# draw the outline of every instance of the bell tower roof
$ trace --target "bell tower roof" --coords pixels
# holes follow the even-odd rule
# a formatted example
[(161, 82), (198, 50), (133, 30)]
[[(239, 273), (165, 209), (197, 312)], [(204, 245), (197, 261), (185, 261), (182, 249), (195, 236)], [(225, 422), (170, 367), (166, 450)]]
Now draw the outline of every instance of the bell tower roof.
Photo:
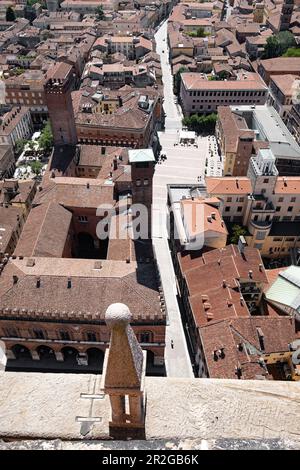
[(155, 159), (153, 151), (151, 148), (147, 148), (149, 149), (136, 149), (130, 150), (128, 151), (129, 157), (129, 163), (138, 163), (151, 162), (155, 162)]

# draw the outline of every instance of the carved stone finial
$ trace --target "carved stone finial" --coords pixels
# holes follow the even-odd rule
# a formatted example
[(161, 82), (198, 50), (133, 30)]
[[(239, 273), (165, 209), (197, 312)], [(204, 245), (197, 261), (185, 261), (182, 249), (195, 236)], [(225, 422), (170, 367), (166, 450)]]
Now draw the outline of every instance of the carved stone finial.
[(112, 328), (114, 327), (121, 326), (123, 327), (128, 325), (132, 319), (132, 315), (127, 305), (120, 303), (114, 303), (109, 306), (105, 314), (105, 320), (108, 326)]
[[(104, 317), (111, 330), (111, 337), (109, 349), (106, 351), (103, 370), (102, 387), (105, 393), (109, 395), (112, 409), (112, 419), (110, 423), (110, 430), (111, 436), (120, 439), (130, 437), (137, 437), (142, 438), (144, 435), (144, 383), (146, 360), (146, 353), (143, 352), (130, 325), (132, 319), (132, 315), (129, 309), (126, 305), (120, 303), (116, 303), (109, 306)], [(126, 411), (126, 396), (128, 397), (129, 409)]]

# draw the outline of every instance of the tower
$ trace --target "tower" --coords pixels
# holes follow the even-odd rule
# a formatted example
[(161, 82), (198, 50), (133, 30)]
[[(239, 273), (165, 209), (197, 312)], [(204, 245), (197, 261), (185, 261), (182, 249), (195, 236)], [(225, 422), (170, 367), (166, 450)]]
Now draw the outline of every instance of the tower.
[(243, 225), (246, 225), (252, 237), (249, 245), (261, 250), (270, 232), (272, 225), (276, 209), (273, 203), (274, 199), (273, 192), (278, 175), (278, 171), (275, 164), (275, 157), (273, 153), (270, 149), (260, 149), (256, 157), (251, 157), (247, 175), (251, 180), (253, 192), (248, 199), (247, 204), (247, 208), (244, 214)]
[(131, 165), (132, 193), (132, 204), (138, 204), (142, 205), (147, 209), (148, 231), (148, 237), (150, 237), (151, 231), (151, 221), (152, 199), (152, 192), (155, 158), (152, 149), (136, 149), (132, 150), (129, 150), (129, 162)]
[(284, 31), (289, 29), (293, 12), (294, 4), (294, 0), (284, 0), (280, 16), (279, 25), (279, 31)]
[(258, 23), (264, 23), (264, 2), (258, 2), (260, 3), (255, 3), (253, 14), (253, 22)]
[(73, 108), (71, 94), (74, 82), (72, 68), (68, 63), (60, 62), (53, 65), (49, 70), (47, 74), (47, 80), (44, 87), (46, 99), (52, 130), (54, 142), (54, 145), (75, 145), (77, 142), (77, 138), (74, 113)]
[(275, 164), (276, 159), (271, 149), (260, 149), (256, 157), (251, 157), (250, 161), (247, 175), (251, 181), (253, 190), (253, 194), (259, 194), (272, 195), (277, 179), (278, 175), (278, 171)]

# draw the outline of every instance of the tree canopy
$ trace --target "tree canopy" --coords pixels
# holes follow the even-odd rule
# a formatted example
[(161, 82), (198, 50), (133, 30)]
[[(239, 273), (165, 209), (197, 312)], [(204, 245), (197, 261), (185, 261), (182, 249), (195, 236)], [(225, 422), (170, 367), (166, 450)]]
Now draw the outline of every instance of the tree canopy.
[(183, 126), (187, 127), (190, 130), (194, 131), (198, 134), (205, 132), (209, 132), (213, 133), (215, 131), (215, 127), (217, 120), (217, 114), (213, 113), (210, 114), (197, 116), (199, 115), (195, 114), (194, 114), (188, 117), (186, 117), (182, 120)]
[(39, 176), (41, 173), (43, 165), (42, 164), (39, 160), (36, 160), (32, 162), (31, 161), (30, 165), (32, 172), (37, 176)]
[(47, 123), (43, 129), (39, 138), (38, 141), (40, 148), (42, 149), (47, 153), (51, 151), (53, 144), (53, 137), (51, 127), (49, 122), (47, 122)]
[(179, 94), (180, 90), (181, 78), (181, 74), (188, 71), (188, 69), (182, 66), (177, 72), (174, 76), (174, 92), (176, 95)]
[(206, 30), (202, 27), (199, 27), (196, 31), (192, 31), (187, 33), (189, 36), (193, 37), (197, 37), (201, 38), (205, 37), (209, 35), (210, 34), (204, 31)]
[(99, 5), (96, 9), (96, 11), (95, 9), (96, 15), (98, 20), (103, 20), (105, 16), (104, 12), (103, 5)]
[(14, 10), (9, 6), (6, 11), (6, 20), (7, 22), (11, 22), (15, 21), (16, 17)]
[(275, 35), (270, 36), (267, 40), (267, 42), (264, 48), (264, 52), (262, 57), (263, 59), (272, 58), (278, 57), (284, 55), (289, 48), (293, 48), (296, 44), (294, 37), (292, 33), (288, 31), (282, 31)]
[(231, 243), (234, 244), (238, 244), (239, 238), (241, 236), (242, 236), (246, 235), (247, 231), (245, 228), (237, 224), (234, 224), (232, 228), (232, 234), (230, 240)]
[(24, 139), (20, 139), (16, 141), (15, 146), (15, 151), (17, 155), (22, 153), (24, 149), (26, 144), (28, 143), (28, 140)]
[(293, 48), (288, 48), (286, 52), (282, 55), (285, 57), (300, 57), (300, 47), (295, 47)]

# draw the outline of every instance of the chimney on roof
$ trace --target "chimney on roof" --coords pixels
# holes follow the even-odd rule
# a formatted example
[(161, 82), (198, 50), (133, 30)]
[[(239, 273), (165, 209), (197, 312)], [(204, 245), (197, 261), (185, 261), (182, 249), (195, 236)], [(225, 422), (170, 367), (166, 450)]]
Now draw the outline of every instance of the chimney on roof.
[(260, 346), (260, 348), (263, 352), (265, 350), (264, 339), (264, 334), (261, 328), (259, 327), (256, 328), (257, 332)]
[(221, 347), (218, 352), (220, 358), (221, 356), (222, 360), (225, 356), (225, 348), (223, 347)]
[(206, 315), (207, 321), (208, 321), (212, 320), (214, 317), (214, 313), (211, 311), (207, 312), (206, 311)]
[(16, 284), (18, 281), (18, 276), (17, 275), (13, 275), (13, 284)]
[(113, 169), (115, 172), (118, 168), (118, 163), (117, 156), (115, 156), (113, 160)]
[(237, 375), (238, 379), (240, 379), (242, 375), (242, 369), (240, 365), (240, 363), (237, 367), (236, 365), (236, 369), (235, 374)]
[(226, 280), (223, 279), (222, 284), (223, 288), (226, 288), (227, 286)]
[(69, 276), (67, 284), (67, 288), (70, 289), (72, 286), (72, 282), (70, 277)]
[(287, 182), (286, 178), (283, 178), (283, 182), (285, 187), (287, 187)]
[(259, 267), (259, 271), (262, 272), (263, 270), (263, 266), (260, 262)]
[(218, 265), (221, 265), (221, 259), (218, 259)]
[(240, 180), (236, 179), (236, 187), (239, 188), (239, 181)]
[(239, 252), (243, 255), (244, 255), (244, 251), (246, 246), (247, 246), (246, 240), (245, 240), (244, 236), (240, 235), (239, 238), (238, 242), (238, 246)]
[(129, 264), (130, 262), (130, 258), (128, 258), (130, 257), (126, 258), (126, 263)]
[(86, 187), (88, 190), (90, 188), (90, 184), (91, 183), (87, 182)]
[(242, 307), (244, 304), (244, 299), (242, 295), (240, 297), (240, 303)]
[(37, 277), (36, 282), (36, 287), (39, 288), (40, 288), (41, 282), (40, 277)]
[(253, 271), (251, 270), (249, 270), (248, 275), (249, 273), (249, 278), (252, 279), (253, 277)]
[(216, 213), (214, 212), (211, 213), (211, 218), (215, 220), (216, 220)]
[(207, 216), (207, 220), (208, 222), (212, 222), (212, 220), (211, 216)]

